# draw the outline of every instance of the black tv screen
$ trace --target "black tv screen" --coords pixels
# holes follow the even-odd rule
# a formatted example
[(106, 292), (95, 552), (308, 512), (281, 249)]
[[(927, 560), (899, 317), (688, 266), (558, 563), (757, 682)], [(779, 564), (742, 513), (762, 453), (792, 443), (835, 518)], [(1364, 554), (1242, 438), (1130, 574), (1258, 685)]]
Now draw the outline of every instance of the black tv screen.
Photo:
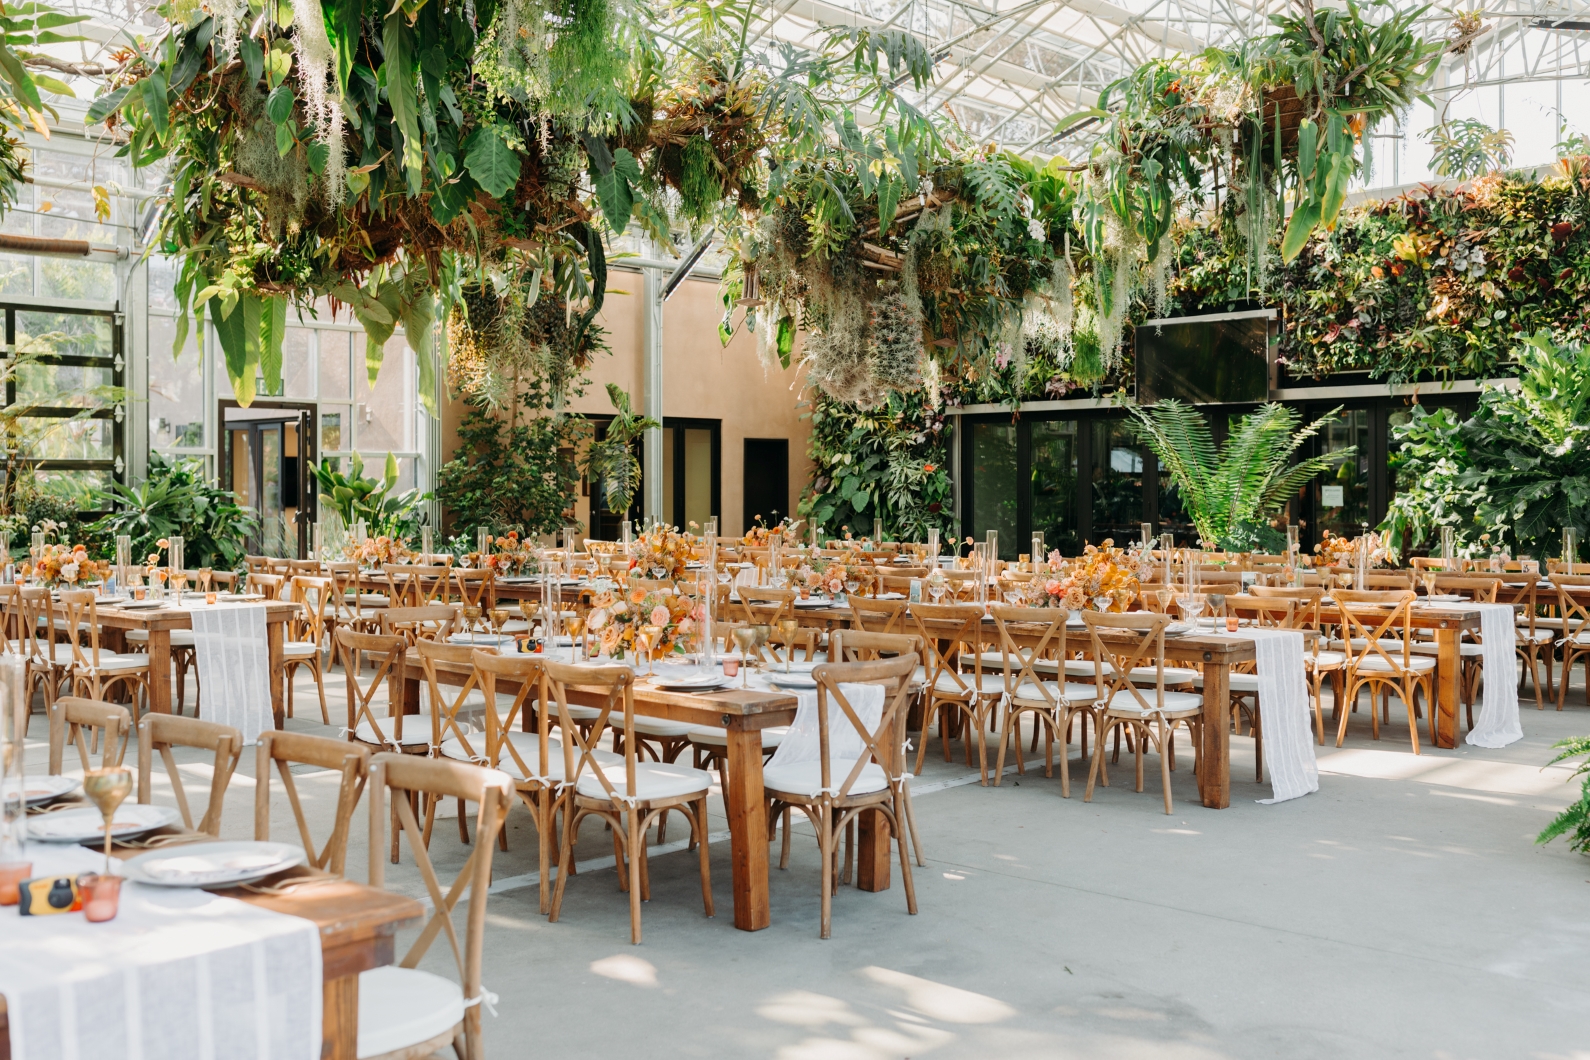
[(1136, 328), (1134, 342), (1138, 402), (1145, 405), (1172, 397), (1193, 404), (1259, 403), (1269, 399), (1268, 343), (1274, 310), (1145, 321)]

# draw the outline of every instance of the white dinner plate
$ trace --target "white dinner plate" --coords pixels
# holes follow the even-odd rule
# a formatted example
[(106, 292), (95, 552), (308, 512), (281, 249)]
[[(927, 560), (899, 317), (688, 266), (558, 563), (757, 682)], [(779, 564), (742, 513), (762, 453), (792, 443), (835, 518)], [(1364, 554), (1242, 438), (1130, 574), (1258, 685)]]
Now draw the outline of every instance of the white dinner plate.
[(817, 682), (811, 675), (794, 672), (787, 674), (780, 672), (775, 672), (768, 675), (769, 682), (775, 687), (789, 689), (811, 690), (817, 688)]
[(450, 644), (479, 647), (501, 647), (513, 645), (516, 638), (510, 634), (497, 634), (485, 632), (472, 633), (464, 632), (451, 634), (447, 639)]
[[(63, 843), (102, 842), (104, 835), (103, 817), (96, 807), (90, 806), (34, 816), (28, 819), (28, 837), (37, 841)], [(176, 823), (181, 817), (175, 808), (133, 803), (125, 803), (115, 811), (111, 833), (118, 838), (130, 838)]]
[(124, 609), (135, 610), (155, 609), (165, 607), (167, 603), (163, 600), (146, 600), (132, 600), (124, 602), (118, 606)]
[(254, 841), (232, 841), (195, 844), (150, 851), (123, 862), (121, 874), (140, 883), (166, 887), (222, 887), (251, 882), (305, 863), (308, 857), (301, 847), (283, 843)]
[(834, 601), (825, 597), (812, 597), (805, 599), (797, 599), (793, 601), (794, 607), (811, 609), (826, 608), (835, 606)]
[(888, 592), (876, 596), (875, 599), (884, 600), (894, 600), (907, 599), (906, 594), (898, 592)]
[(720, 672), (709, 672), (687, 675), (666, 676), (657, 675), (651, 683), (661, 690), (674, 691), (696, 691), (709, 690), (727, 687), (729, 680)]
[(1167, 626), (1164, 631), (1166, 635), (1180, 635), (1188, 633), (1193, 630), (1192, 624), (1184, 622), (1174, 622)]
[(70, 777), (54, 775), (25, 778), (25, 801), (27, 806), (37, 806), (45, 804), (72, 792), (80, 786), (80, 781)]

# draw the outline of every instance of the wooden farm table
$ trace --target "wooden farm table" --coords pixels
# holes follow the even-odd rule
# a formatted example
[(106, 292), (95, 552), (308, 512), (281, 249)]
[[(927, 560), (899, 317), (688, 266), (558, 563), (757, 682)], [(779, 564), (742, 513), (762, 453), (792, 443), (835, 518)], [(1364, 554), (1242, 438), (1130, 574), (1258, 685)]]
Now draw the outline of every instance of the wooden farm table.
[[(749, 932), (770, 926), (768, 834), (763, 779), (761, 729), (793, 723), (798, 700), (789, 694), (745, 689), (731, 689), (709, 694), (671, 693), (637, 682), (634, 695), (637, 714), (707, 726), (719, 726), (727, 730), (727, 783), (722, 796), (729, 819), (735, 927)], [(889, 886), (889, 829), (879, 820), (862, 822), (859, 887), (880, 892)], [(417, 659), (406, 658), (403, 678), (405, 707), (417, 711), (423, 670)], [(462, 686), (472, 670), (468, 664), (433, 659), (439, 682)], [(599, 697), (570, 689), (571, 701), (599, 707)], [(501, 692), (517, 692), (517, 683), (499, 677)], [(524, 728), (530, 729), (534, 713), (525, 711)]]
[[(1433, 740), (1435, 746), (1448, 749), (1457, 747), (1457, 736), (1461, 670), (1460, 637), (1464, 630), (1480, 630), (1481, 612), (1475, 607), (1459, 603), (1428, 604), (1416, 602), (1411, 611), (1411, 628), (1434, 631), (1437, 650), (1435, 734)], [(1376, 614), (1384, 615), (1389, 609), (1365, 604), (1353, 604), (1354, 612), (1372, 616)], [(1332, 603), (1321, 607), (1321, 621), (1334, 624), (1339, 617)], [(1228, 601), (1249, 601), (1258, 599), (1242, 593), (1228, 597)]]
[[(414, 899), (335, 877), (315, 869), (300, 867), (260, 880), (260, 885), (283, 886), (301, 880), (307, 885), (278, 894), (262, 894), (241, 888), (215, 889), (215, 893), (270, 910), (311, 920), (319, 929), (322, 952), (323, 1000), (323, 1033), (322, 1060), (357, 1060), (359, 973), (394, 962), (396, 929), (423, 917), (426, 908)], [(5, 999), (0, 995), (0, 1060), (10, 1060), (10, 1041)], [(189, 834), (200, 844), (212, 838), (179, 827), (164, 829), (155, 834)], [(124, 860), (144, 852), (141, 848), (116, 847), (112, 854)]]
[[(96, 610), (100, 626), (106, 630), (145, 630), (148, 634), (147, 649), (150, 663), (149, 682), (150, 709), (162, 713), (170, 713), (172, 700), (170, 650), (170, 635), (172, 630), (192, 629), (192, 612), (187, 608), (176, 606), (131, 609), (112, 606), (100, 606)], [(284, 671), (283, 648), (285, 623), (302, 612), (299, 604), (282, 601), (265, 601), (272, 705), (276, 729), (282, 728), (284, 721), (283, 678)]]

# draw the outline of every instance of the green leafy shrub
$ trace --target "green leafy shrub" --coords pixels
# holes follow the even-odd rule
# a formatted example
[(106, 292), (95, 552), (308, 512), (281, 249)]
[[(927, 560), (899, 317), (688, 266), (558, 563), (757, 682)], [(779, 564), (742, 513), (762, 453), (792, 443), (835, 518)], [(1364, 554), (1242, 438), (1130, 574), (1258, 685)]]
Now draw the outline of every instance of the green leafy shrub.
[(382, 479), (364, 478), (362, 457), (357, 453), (352, 454), (348, 473), (344, 474), (336, 461), (326, 458), (313, 470), (321, 487), (320, 502), (341, 517), (345, 527), (351, 528), (359, 519), (365, 521), (368, 534), (413, 538), (418, 533), (420, 504), (427, 498), (419, 489), (411, 489), (392, 496), (399, 474), (396, 457), (388, 452)]
[(947, 470), (951, 430), (942, 410), (931, 407), (922, 393), (893, 393), (878, 407), (864, 410), (820, 395), (808, 415), (813, 426), (807, 453), (813, 462), (813, 477), (797, 507), (798, 514), (832, 534), (847, 526), (856, 532), (870, 534), (874, 518), (883, 518), (886, 537), (924, 541), (928, 529), (937, 527), (948, 541), (954, 537), (953, 503)]
[[(1590, 855), (1590, 757), (1574, 771), (1573, 777), (1584, 776), (1579, 800), (1560, 813), (1536, 838), (1536, 843), (1543, 844), (1568, 834), (1570, 849)], [(1553, 746), (1561, 751), (1549, 764), (1555, 764), (1580, 755), (1590, 756), (1590, 737), (1574, 737), (1556, 742)]]
[(569, 522), (576, 502), (579, 477), (574, 461), (566, 455), (584, 439), (587, 429), (582, 419), (566, 415), (535, 416), (524, 421), (502, 419), (480, 404), (470, 404), (459, 426), (460, 446), (438, 472), (436, 494), (444, 506), (451, 525), (465, 532), (469, 550), (474, 550), (474, 527), (487, 526), (494, 535), (516, 530), (524, 537), (554, 532)]
[(115, 537), (125, 534), (131, 537), (134, 558), (154, 552), (157, 540), (180, 534), (184, 539), (184, 559), (187, 566), (233, 570), (241, 567), (246, 553), (246, 539), (259, 528), (254, 509), (238, 505), (234, 494), (207, 482), (201, 460), (168, 461), (157, 453), (150, 453), (147, 480), (133, 488), (118, 483), (97, 495), (101, 505), (115, 509), (86, 528), (87, 539), (97, 555), (114, 558)]

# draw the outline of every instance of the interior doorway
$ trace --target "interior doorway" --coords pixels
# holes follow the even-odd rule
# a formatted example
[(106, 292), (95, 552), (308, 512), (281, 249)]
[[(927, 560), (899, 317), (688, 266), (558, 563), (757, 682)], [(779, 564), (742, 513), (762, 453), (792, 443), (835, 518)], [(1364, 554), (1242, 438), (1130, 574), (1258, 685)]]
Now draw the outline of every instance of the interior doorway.
[(759, 517), (764, 525), (772, 527), (789, 514), (789, 439), (769, 439), (745, 438), (744, 443), (743, 486), (743, 530), (750, 531)]
[(248, 408), (240, 408), (235, 401), (220, 401), (220, 449), (218, 459), (218, 476), (221, 486), (232, 491), (240, 502), (257, 512), (260, 526), (248, 542), (249, 553), (277, 557), (302, 558), (307, 555), (309, 528), (315, 517), (315, 495), (312, 472), (316, 429), (314, 405), (303, 403), (257, 401)]

